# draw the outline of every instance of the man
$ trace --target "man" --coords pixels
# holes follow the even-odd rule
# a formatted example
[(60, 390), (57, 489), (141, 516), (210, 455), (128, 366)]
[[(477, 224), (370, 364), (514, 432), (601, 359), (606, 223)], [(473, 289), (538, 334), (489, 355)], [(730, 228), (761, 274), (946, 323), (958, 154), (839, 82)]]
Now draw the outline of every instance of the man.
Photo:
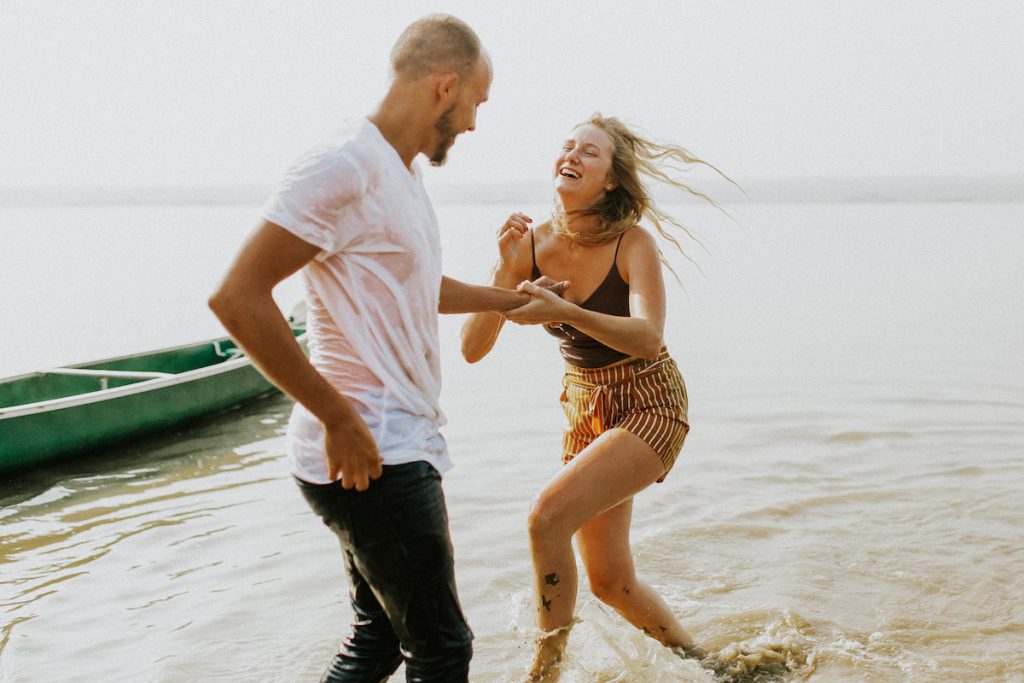
[[(287, 448), (293, 474), (309, 504), (340, 539), (356, 619), (352, 631), (324, 674), (323, 681), (362, 681), (378, 683), (395, 671), (404, 658), (408, 681), (467, 681), (472, 637), (457, 598), (441, 476), (451, 465), (439, 428), (444, 420), (439, 404), (440, 374), (437, 312), (504, 311), (530, 301), (522, 292), (465, 284), (442, 276), (438, 227), (414, 157), (424, 153), (433, 165), (441, 165), (458, 134), (474, 130), (477, 109), (488, 97), (492, 67), (473, 30), (453, 16), (431, 15), (409, 25), (392, 50), (390, 89), (374, 114), (348, 125), (339, 136), (301, 156), (259, 214), (262, 221), (240, 251), (209, 306), (266, 376), (297, 401), (289, 424)], [(310, 359), (305, 357), (272, 298), (273, 286), (302, 267), (306, 288)]]

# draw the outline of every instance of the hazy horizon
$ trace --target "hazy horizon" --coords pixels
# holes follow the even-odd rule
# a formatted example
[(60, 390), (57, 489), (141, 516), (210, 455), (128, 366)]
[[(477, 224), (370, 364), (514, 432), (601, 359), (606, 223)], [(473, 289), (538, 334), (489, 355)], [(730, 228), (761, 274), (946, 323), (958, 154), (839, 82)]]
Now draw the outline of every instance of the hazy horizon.
[[(1024, 202), (1024, 175), (990, 177), (919, 176), (865, 177), (797, 177), (741, 178), (736, 180), (742, 191), (720, 179), (706, 180), (695, 187), (721, 204), (751, 203), (888, 202)], [(273, 183), (223, 185), (46, 185), (0, 186), (0, 206), (136, 205), (259, 205), (272, 191)], [(435, 177), (426, 182), (434, 203), (455, 204), (534, 203), (551, 197), (550, 182), (451, 182)], [(673, 204), (703, 201), (681, 191), (665, 187), (655, 187), (655, 198), (662, 203)]]
[(495, 185), (544, 181), (564, 134), (594, 111), (623, 118), (655, 138), (681, 144), (736, 179), (1024, 176), (1024, 88), (1008, 87), (1020, 79), (1024, 5), (1004, 0), (969, 5), (953, 0), (833, 3), (800, 0), (766, 3), (640, 2), (624, 13), (619, 2), (594, 2), (582, 8), (528, 0), (506, 6), (462, 0), (396, 0), (385, 8), (326, 0), (204, 2), (9, 0), (0, 4), (4, 38), (0, 43), (0, 186), (270, 186), (299, 154), (337, 129), (342, 120), (371, 113), (388, 88), (387, 59), (392, 44), (407, 24), (431, 10), (454, 13), (475, 28), (488, 50), (496, 71), (489, 101), (480, 108), (477, 130), (459, 138), (444, 169), (425, 169), (429, 187), (485, 182)]

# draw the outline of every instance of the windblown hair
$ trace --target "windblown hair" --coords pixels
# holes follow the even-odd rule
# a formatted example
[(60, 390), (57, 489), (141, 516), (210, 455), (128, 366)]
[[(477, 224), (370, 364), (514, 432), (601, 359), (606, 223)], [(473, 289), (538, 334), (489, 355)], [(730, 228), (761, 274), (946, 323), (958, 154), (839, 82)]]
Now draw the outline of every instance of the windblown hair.
[[(596, 113), (580, 125), (589, 124), (599, 128), (608, 134), (614, 144), (609, 180), (615, 184), (614, 188), (606, 193), (602, 201), (592, 207), (567, 213), (557, 200), (553, 224), (554, 232), (582, 244), (603, 244), (613, 240), (645, 219), (663, 237), (674, 245), (684, 257), (692, 261), (676, 237), (665, 228), (672, 225), (699, 244), (699, 240), (683, 225), (659, 208), (650, 195), (644, 179), (657, 181), (682, 190), (713, 205), (719, 207), (710, 197), (675, 179), (669, 172), (684, 172), (687, 166), (706, 165), (735, 186), (731, 179), (714, 166), (698, 158), (680, 146), (656, 143), (639, 135), (618, 119)], [(569, 220), (578, 216), (598, 216), (601, 223), (600, 229), (584, 233), (574, 232), (569, 229)], [(662, 263), (676, 274), (662, 254)]]
[(445, 14), (430, 14), (419, 19), (406, 28), (393, 47), (390, 58), (391, 71), (394, 76), (418, 78), (438, 69), (452, 69), (461, 76), (465, 76), (481, 56), (481, 43), (475, 32), (464, 22), (453, 16)]

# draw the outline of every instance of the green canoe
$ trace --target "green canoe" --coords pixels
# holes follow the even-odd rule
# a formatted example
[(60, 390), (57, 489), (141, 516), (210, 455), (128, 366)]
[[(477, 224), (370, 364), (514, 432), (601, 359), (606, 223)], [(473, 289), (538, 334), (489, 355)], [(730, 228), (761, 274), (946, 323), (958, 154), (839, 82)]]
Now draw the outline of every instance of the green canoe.
[[(235, 407), (276, 390), (227, 337), (177, 347), (46, 370), (0, 380), (0, 472), (28, 468), (136, 438), (144, 434), (173, 427)], [(305, 347), (304, 329), (292, 328), (299, 341)]]

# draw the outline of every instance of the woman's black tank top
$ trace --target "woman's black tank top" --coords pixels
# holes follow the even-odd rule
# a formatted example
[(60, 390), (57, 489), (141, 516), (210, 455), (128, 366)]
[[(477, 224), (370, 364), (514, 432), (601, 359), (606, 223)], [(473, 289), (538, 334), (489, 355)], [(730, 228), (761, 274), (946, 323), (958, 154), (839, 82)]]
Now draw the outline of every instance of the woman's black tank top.
[[(560, 351), (564, 359), (573, 366), (585, 368), (602, 367), (626, 358), (629, 355), (611, 348), (568, 324), (560, 323), (552, 326), (544, 325), (546, 331), (559, 339)], [(617, 267), (617, 255), (623, 239), (620, 235), (609, 272), (593, 293), (578, 306), (596, 312), (629, 318), (628, 285), (622, 278)], [(532, 277), (533, 281), (542, 276), (537, 265), (533, 232), (531, 231), (531, 247), (533, 259)]]

